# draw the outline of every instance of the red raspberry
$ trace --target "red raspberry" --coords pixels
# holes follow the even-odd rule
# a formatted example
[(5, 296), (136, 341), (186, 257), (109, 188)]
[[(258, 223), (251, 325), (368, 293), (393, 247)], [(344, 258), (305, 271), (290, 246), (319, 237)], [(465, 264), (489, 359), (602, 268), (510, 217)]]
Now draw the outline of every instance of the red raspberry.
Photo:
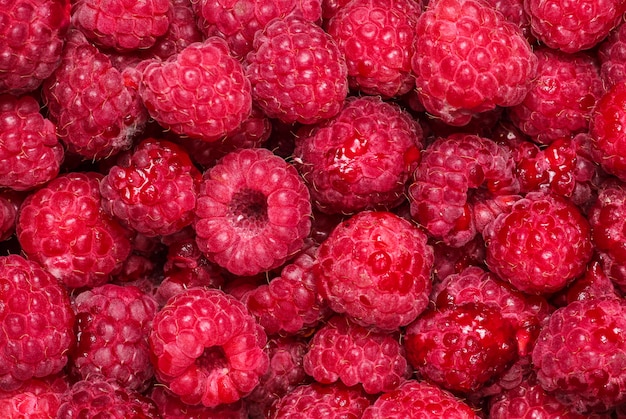
[(347, 387), (339, 383), (327, 385), (314, 383), (306, 385), (301, 385), (275, 403), (267, 417), (269, 419), (303, 419), (314, 418), (337, 419), (360, 418), (370, 403), (367, 397), (359, 387)]
[(19, 208), (21, 205), (25, 196), (21, 194), (13, 192), (10, 190), (0, 191), (0, 241), (4, 241), (10, 238), (15, 232), (16, 223), (18, 215)]
[(201, 405), (190, 405), (183, 402), (175, 395), (168, 391), (166, 387), (155, 384), (150, 393), (150, 397), (156, 405), (160, 414), (163, 419), (249, 419), (248, 410), (245, 405), (241, 401), (231, 404), (222, 405), (212, 408)]
[(207, 258), (237, 275), (252, 275), (279, 267), (290, 257), (301, 249), (310, 230), (311, 205), (308, 190), (294, 167), (268, 150), (260, 149), (244, 149), (228, 154), (220, 162), (205, 173), (199, 194), (196, 211), (198, 220), (195, 225), (198, 245)]
[(463, 401), (450, 393), (430, 383), (413, 380), (409, 380), (393, 391), (383, 394), (369, 407), (364, 412), (362, 419), (377, 419), (381, 418), (392, 419), (420, 418), (425, 419), (437, 419), (441, 418), (452, 419), (478, 419), (479, 417), (473, 409)]
[(202, 176), (185, 151), (174, 143), (150, 138), (143, 141), (129, 154), (124, 155), (101, 181), (100, 187), (103, 209), (126, 225), (138, 232), (148, 236), (169, 235), (177, 232), (192, 223), (196, 204), (196, 196)]
[(408, 221), (388, 212), (363, 211), (340, 223), (318, 249), (317, 279), (319, 292), (336, 313), (345, 313), (358, 323), (365, 326), (371, 325), (386, 330), (394, 330), (411, 322), (425, 310), (432, 285), (430, 277), (433, 263), (433, 250), (427, 243), (427, 235)]
[(336, 13), (328, 22), (327, 31), (333, 37), (346, 59), (350, 86), (367, 94), (391, 97), (403, 95), (414, 87), (414, 80), (411, 70), (411, 60), (415, 50), (415, 29), (421, 10), (420, 4), (414, 0), (355, 0), (349, 2)]
[(494, 195), (517, 193), (518, 185), (513, 172), (514, 166), (507, 150), (487, 138), (465, 134), (453, 134), (447, 137), (439, 137), (423, 152), (421, 161), (414, 173), (414, 181), (408, 188), (411, 216), (427, 229), (431, 236), (443, 240), (446, 244), (456, 247), (460, 247), (472, 240), (476, 234), (473, 209), (469, 195), (473, 189), (482, 188)]
[(0, 417), (7, 419), (43, 419), (56, 418), (57, 412), (61, 402), (61, 398), (65, 392), (69, 390), (69, 383), (66, 377), (58, 375), (50, 375), (40, 379), (33, 378), (23, 382), (19, 388), (10, 392), (4, 392), (0, 394)]
[(565, 0), (559, 0), (547, 2), (543, 0), (524, 0), (525, 10), (530, 19), (532, 33), (540, 41), (551, 48), (561, 50), (567, 53), (572, 53), (591, 48), (604, 39), (609, 33), (614, 28), (621, 22), (622, 16), (626, 10), (626, 0), (611, 0), (599, 2), (592, 0), (584, 0), (573, 2)]
[(394, 104), (384, 102), (378, 96), (347, 99), (345, 106), (335, 118), (313, 130), (311, 134), (297, 140), (294, 155), (300, 171), (308, 185), (313, 200), (317, 208), (326, 213), (352, 213), (365, 209), (382, 209), (396, 207), (405, 200), (404, 194), (407, 181), (417, 165), (423, 142), (423, 134), (420, 126), (410, 115)]
[(121, 385), (132, 390), (142, 391), (146, 389), (153, 374), (147, 337), (151, 328), (153, 319), (158, 309), (156, 300), (133, 286), (107, 284), (82, 292), (75, 297), (73, 304), (76, 317), (77, 343), (71, 355), (71, 364), (74, 375), (86, 380), (90, 375), (100, 375), (107, 379), (113, 378)]
[(157, 379), (188, 404), (202, 404), (209, 407), (232, 403), (251, 393), (268, 367), (268, 355), (262, 350), (266, 343), (266, 335), (243, 304), (233, 297), (215, 289), (193, 288), (174, 297), (156, 314), (149, 340)]
[(289, 123), (297, 122), (311, 124), (330, 118), (339, 113), (348, 94), (347, 68), (344, 57), (334, 40), (320, 27), (314, 23), (294, 15), (283, 18), (275, 18), (254, 38), (253, 49), (248, 55), (246, 71), (252, 86), (252, 95), (257, 105), (270, 117)]
[(34, 188), (43, 184), (56, 177), (59, 172), (64, 153), (62, 148), (56, 136), (55, 125), (40, 114), (40, 106), (34, 97), (28, 96), (17, 97), (8, 94), (0, 96), (0, 186), (20, 191)]
[(147, 63), (142, 69), (142, 80), (139, 87), (140, 95), (152, 118), (165, 128), (177, 134), (208, 141), (215, 141), (237, 129), (251, 112), (252, 101), (249, 82), (244, 73), (243, 67), (231, 54), (225, 41), (215, 36), (200, 43), (193, 43), (167, 61), (155, 61)]
[(451, 247), (439, 240), (433, 239), (429, 240), (434, 250), (434, 260), (433, 271), (436, 282), (441, 282), (449, 275), (462, 272), (465, 269), (471, 266), (482, 266), (484, 263), (486, 249), (481, 235), (476, 235), (474, 239), (460, 247)]
[(600, 257), (594, 257), (588, 265), (584, 274), (579, 277), (568, 286), (560, 292), (552, 296), (551, 301), (558, 306), (564, 306), (574, 301), (579, 301), (598, 298), (608, 296), (619, 297), (619, 293), (616, 290), (614, 284), (605, 271)]
[(574, 302), (555, 311), (550, 318), (548, 323), (540, 333), (532, 355), (532, 360), (537, 370), (538, 382), (545, 391), (552, 392), (562, 402), (570, 406), (578, 413), (603, 412), (624, 403), (626, 399), (626, 375), (622, 361), (626, 356), (626, 339), (621, 332), (626, 326), (626, 303), (621, 299), (609, 297)]
[(57, 133), (69, 150), (89, 159), (100, 159), (114, 154), (130, 146), (135, 135), (143, 129), (147, 119), (147, 115), (137, 92), (135, 80), (127, 73), (121, 73), (113, 67), (109, 58), (93, 47), (79, 31), (73, 28), (68, 35), (60, 66), (43, 85), (43, 93), (50, 115), (50, 119), (57, 125)]
[(44, 80), (50, 76), (60, 63), (66, 33), (70, 23), (70, 0), (11, 0), (4, 2), (0, 15), (0, 93), (9, 93), (17, 95), (36, 90)]
[(61, 287), (57, 280), (37, 263), (25, 259), (18, 255), (0, 256), (0, 282), (1, 296), (3, 303), (0, 308), (0, 323), (2, 330), (0, 341), (0, 390), (8, 391), (18, 388), (21, 383), (34, 377), (41, 378), (60, 372), (68, 361), (67, 354), (75, 338), (73, 330), (74, 318), (67, 291)]
[(120, 270), (131, 249), (128, 231), (104, 213), (100, 205), (99, 184), (103, 176), (92, 172), (85, 173), (73, 172), (56, 178), (47, 185), (28, 196), (22, 205), (17, 224), (17, 237), (25, 254), (30, 258), (40, 263), (59, 280), (69, 288), (91, 287), (101, 285), (109, 280), (110, 276)]
[(317, 331), (310, 342), (308, 351), (304, 357), (304, 370), (318, 382), (325, 384), (329, 384), (339, 380), (344, 384), (350, 387), (361, 384), (367, 394), (375, 394), (394, 390), (410, 376), (411, 369), (407, 362), (403, 348), (399, 342), (399, 334), (391, 334), (358, 325), (344, 316), (337, 315), (332, 318), (321, 328)]
[(603, 82), (608, 89), (626, 79), (626, 25), (622, 24), (610, 32), (608, 37), (600, 43), (597, 51), (597, 55), (600, 62), (600, 74)]
[(474, 114), (491, 110), (499, 106), (505, 107), (519, 104), (528, 92), (537, 67), (537, 59), (518, 27), (505, 19), (503, 15), (490, 5), (480, 0), (437, 0), (418, 18), (416, 52), (413, 56), (412, 67), (416, 77), (416, 90), (426, 110), (447, 124), (459, 126), (466, 125)]
[(516, 202), (509, 213), (501, 214), (484, 230), (483, 234), (487, 248), (486, 263), (493, 272), (523, 292), (538, 294), (555, 292), (563, 288), (576, 277), (583, 273), (586, 265), (592, 255), (592, 247), (589, 223), (574, 204), (556, 195), (533, 192)]
[(543, 47), (535, 50), (535, 54), (538, 58), (538, 65), (537, 76), (533, 81), (529, 92), (520, 104), (509, 108), (509, 115), (513, 123), (536, 142), (543, 144), (549, 144), (562, 137), (570, 137), (579, 132), (584, 132), (588, 131), (593, 108), (605, 91), (600, 75), (600, 68), (595, 56), (583, 52), (568, 54)]
[(487, 0), (486, 2), (504, 15), (507, 20), (519, 27), (523, 35), (532, 45), (536, 41), (530, 30), (530, 21), (528, 16), (524, 10), (524, 0)]

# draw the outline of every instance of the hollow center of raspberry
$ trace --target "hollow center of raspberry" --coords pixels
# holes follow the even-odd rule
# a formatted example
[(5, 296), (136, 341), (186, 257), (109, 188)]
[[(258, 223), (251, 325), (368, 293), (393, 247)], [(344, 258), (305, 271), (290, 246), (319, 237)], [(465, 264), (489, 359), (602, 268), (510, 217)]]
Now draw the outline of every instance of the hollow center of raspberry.
[(266, 196), (259, 191), (251, 189), (245, 189), (235, 193), (230, 202), (229, 212), (230, 218), (235, 225), (243, 229), (258, 229), (268, 221), (267, 206)]
[(196, 359), (196, 365), (207, 371), (213, 371), (228, 368), (228, 362), (224, 352), (221, 347), (214, 346), (205, 348), (205, 349), (200, 357)]

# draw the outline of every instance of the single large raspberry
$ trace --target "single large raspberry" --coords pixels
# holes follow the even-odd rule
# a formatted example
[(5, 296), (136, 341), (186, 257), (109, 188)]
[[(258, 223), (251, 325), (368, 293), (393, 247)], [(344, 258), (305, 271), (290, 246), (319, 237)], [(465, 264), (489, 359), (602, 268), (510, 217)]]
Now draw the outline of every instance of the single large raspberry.
[(363, 414), (362, 419), (404, 419), (409, 418), (438, 419), (442, 418), (451, 419), (479, 419), (478, 415), (472, 408), (459, 398), (437, 386), (424, 381), (410, 380), (401, 385), (398, 389), (382, 394)]
[(289, 123), (297, 122), (311, 124), (334, 116), (339, 112), (348, 93), (347, 69), (344, 57), (334, 40), (318, 25), (298, 16), (289, 15), (283, 19), (277, 18), (271, 21), (254, 39), (253, 50), (248, 54), (246, 72), (252, 86), (252, 95), (257, 105), (270, 117)]
[(139, 92), (151, 117), (166, 129), (171, 129), (174, 133), (208, 141), (216, 141), (239, 127), (251, 112), (252, 101), (249, 82), (245, 75), (241, 63), (232, 56), (225, 41), (214, 36), (200, 43), (193, 43), (166, 61), (155, 60), (142, 67), (142, 80), (139, 86)]
[(403, 95), (413, 88), (414, 80), (411, 70), (411, 60), (415, 51), (415, 41), (417, 20), (421, 12), (421, 5), (414, 0), (355, 0), (349, 2), (336, 13), (328, 22), (327, 31), (335, 40), (346, 59), (350, 86), (367, 94), (389, 97)]
[(544, 144), (548, 144), (562, 137), (570, 137), (579, 132), (584, 132), (588, 131), (593, 108), (605, 91), (601, 77), (599, 64), (593, 55), (583, 52), (568, 54), (543, 47), (533, 51), (538, 59), (537, 77), (533, 80), (530, 90), (521, 103), (509, 109), (509, 115), (511, 119), (523, 132), (532, 137), (534, 141)]
[(184, 402), (190, 404), (202, 404), (209, 407), (232, 403), (251, 393), (268, 367), (268, 355), (262, 350), (266, 343), (266, 334), (241, 302), (219, 290), (200, 288), (191, 288), (185, 292), (175, 296), (156, 314), (149, 340), (157, 379), (164, 384)]
[(344, 107), (336, 117), (315, 129), (309, 135), (297, 139), (294, 155), (300, 171), (309, 187), (312, 198), (317, 208), (328, 213), (352, 213), (366, 209), (389, 209), (397, 206), (405, 200), (404, 194), (407, 181), (417, 165), (423, 142), (422, 128), (410, 115), (394, 104), (384, 102), (378, 97), (348, 98)]
[(0, 15), (0, 81), (0, 93), (9, 93), (17, 95), (33, 91), (38, 88), (43, 81), (50, 76), (60, 63), (66, 33), (70, 23), (70, 0), (12, 0), (4, 2)]
[(626, 339), (621, 331), (626, 327), (626, 303), (621, 299), (609, 297), (573, 302), (553, 313), (548, 323), (540, 333), (532, 355), (532, 360), (537, 370), (538, 383), (548, 392), (553, 392), (560, 401), (573, 407), (578, 413), (603, 412), (622, 404), (626, 399), (626, 373), (621, 362), (626, 356)]
[(43, 93), (51, 119), (57, 125), (57, 133), (69, 150), (89, 159), (100, 159), (114, 154), (130, 146), (135, 135), (142, 130), (147, 120), (147, 115), (137, 92), (136, 80), (129, 74), (120, 72), (113, 67), (109, 58), (88, 42), (82, 33), (75, 29), (71, 29), (63, 52), (61, 64), (52, 75), (43, 85)]
[(433, 263), (433, 250), (427, 243), (427, 235), (408, 221), (388, 212), (363, 211), (340, 223), (319, 247), (317, 271), (319, 292), (336, 313), (345, 313), (360, 324), (374, 326), (387, 330), (394, 330), (415, 320), (426, 308), (432, 285), (430, 277)]
[(416, 49), (417, 53), (413, 55), (412, 67), (416, 77), (416, 88), (420, 99), (427, 111), (449, 124), (459, 126), (468, 124), (474, 114), (491, 110), (499, 106), (511, 106), (519, 104), (528, 92), (537, 67), (537, 59), (519, 28), (490, 5), (480, 0), (437, 0), (418, 18)]
[(129, 227), (140, 233), (149, 236), (168, 235), (176, 233), (192, 223), (196, 204), (196, 196), (202, 176), (198, 169), (194, 166), (188, 154), (179, 146), (168, 141), (152, 139), (145, 139), (131, 153), (124, 155), (102, 180), (100, 186), (103, 209)]
[(58, 175), (64, 154), (63, 149), (57, 138), (55, 125), (40, 114), (40, 106), (34, 97), (28, 96), (17, 97), (8, 94), (0, 96), (0, 186), (20, 191), (27, 190), (40, 186), (54, 178)]
[(524, 0), (524, 8), (530, 19), (532, 33), (543, 43), (549, 47), (569, 53), (573, 53), (591, 48), (604, 39), (609, 33), (614, 28), (621, 22), (622, 16), (626, 10), (626, 0), (611, 0), (599, 2), (595, 0), (584, 0), (573, 2), (566, 0), (559, 0), (547, 2), (543, 0)]
[(422, 158), (414, 173), (414, 181), (408, 188), (411, 215), (417, 222), (424, 226), (433, 237), (443, 240), (446, 244), (459, 247), (471, 241), (477, 233), (473, 207), (471, 198), (474, 190), (479, 189), (484, 190), (493, 196), (517, 193), (519, 186), (514, 174), (514, 164), (508, 151), (489, 139), (475, 135), (463, 134), (453, 134), (447, 137), (439, 137), (422, 153)]
[(72, 6), (72, 25), (81, 30), (90, 41), (101, 47), (114, 49), (120, 51), (131, 51), (145, 49), (151, 47), (159, 37), (165, 34), (169, 27), (171, 7), (169, 0), (151, 0), (143, 2), (129, 2), (121, 0), (102, 1), (98, 0), (76, 0)]
[(63, 394), (68, 391), (70, 384), (66, 377), (62, 375), (52, 374), (41, 379), (33, 378), (23, 382), (20, 387), (12, 391), (0, 393), (0, 416), (5, 419), (47, 419), (56, 418), (57, 412), (60, 405)]
[(99, 186), (102, 176), (92, 172), (74, 172), (57, 177), (45, 186), (27, 197), (21, 207), (16, 229), (17, 237), (25, 254), (30, 258), (39, 262), (60, 281), (70, 288), (91, 287), (101, 285), (109, 280), (110, 276), (120, 270), (123, 262), (130, 254), (131, 248), (128, 231), (115, 220), (106, 215), (101, 208)]
[(8, 391), (18, 388), (22, 382), (35, 377), (40, 378), (61, 372), (68, 360), (68, 352), (75, 339), (73, 330), (74, 320), (68, 293), (53, 276), (36, 263), (18, 255), (0, 256), (0, 299), (3, 303), (0, 307), (0, 326), (2, 330), (0, 337), (0, 390)]
[(555, 292), (563, 288), (576, 277), (583, 273), (592, 255), (591, 233), (589, 224), (577, 207), (569, 201), (556, 195), (533, 192), (514, 203), (509, 213), (501, 214), (484, 230), (483, 234), (487, 248), (486, 263), (493, 272), (520, 290), (525, 292), (538, 294)]
[(205, 173), (198, 197), (196, 212), (198, 218), (195, 224), (198, 245), (208, 258), (236, 275), (252, 275), (278, 267), (301, 249), (310, 230), (311, 205), (308, 190), (294, 167), (268, 150), (260, 149), (244, 149), (228, 154), (220, 162)]
[(366, 393), (375, 394), (394, 390), (410, 376), (411, 369), (407, 362), (403, 347), (399, 341), (399, 334), (392, 334), (365, 327), (358, 325), (345, 316), (337, 315), (330, 319), (322, 328), (318, 329), (310, 342), (308, 351), (304, 357), (303, 365), (306, 372), (318, 382), (328, 384), (335, 382), (339, 380), (349, 387), (361, 384)]

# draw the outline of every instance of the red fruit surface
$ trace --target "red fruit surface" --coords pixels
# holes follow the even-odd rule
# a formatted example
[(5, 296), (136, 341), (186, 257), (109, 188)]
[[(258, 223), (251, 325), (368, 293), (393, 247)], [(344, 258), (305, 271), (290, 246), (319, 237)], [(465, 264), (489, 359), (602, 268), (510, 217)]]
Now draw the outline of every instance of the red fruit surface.
[(16, 223), (20, 206), (24, 198), (23, 194), (13, 192), (9, 190), (0, 192), (0, 241), (6, 240), (12, 237), (15, 232)]
[(150, 392), (150, 397), (157, 407), (158, 411), (163, 419), (249, 419), (248, 410), (245, 404), (240, 401), (232, 404), (221, 405), (212, 408), (201, 405), (190, 405), (181, 401), (179, 397), (169, 391), (163, 386), (155, 385)]
[(318, 249), (317, 279), (319, 292), (334, 312), (344, 313), (361, 325), (374, 326), (386, 330), (393, 330), (410, 323), (425, 310), (432, 285), (430, 277), (433, 263), (433, 250), (427, 243), (427, 235), (408, 221), (388, 212), (362, 211), (339, 224)]
[(149, 342), (157, 379), (188, 404), (200, 404), (210, 407), (233, 403), (250, 394), (268, 368), (268, 355), (262, 350), (266, 343), (266, 335), (243, 304), (233, 297), (215, 289), (191, 288), (171, 299), (155, 316)]
[(61, 402), (61, 397), (69, 388), (69, 382), (65, 376), (53, 374), (41, 379), (34, 378), (23, 382), (20, 387), (13, 391), (0, 393), (0, 416), (6, 419), (43, 419), (56, 418), (57, 412)]
[(268, 150), (259, 148), (238, 150), (227, 155), (205, 173), (200, 189), (196, 210), (197, 220), (195, 224), (198, 245), (207, 258), (237, 275), (252, 275), (278, 267), (301, 249), (310, 230), (311, 205), (308, 190), (294, 167)]
[(597, 51), (597, 55), (601, 66), (600, 71), (601, 78), (608, 89), (626, 79), (626, 25), (621, 24), (616, 28), (610, 32), (607, 38), (599, 44)]

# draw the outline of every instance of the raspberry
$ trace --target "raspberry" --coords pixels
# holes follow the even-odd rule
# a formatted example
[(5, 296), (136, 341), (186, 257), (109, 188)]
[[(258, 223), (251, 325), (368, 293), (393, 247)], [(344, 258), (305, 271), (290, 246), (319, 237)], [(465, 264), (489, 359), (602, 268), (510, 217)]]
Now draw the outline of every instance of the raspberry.
[(304, 357), (304, 370), (318, 382), (328, 384), (341, 380), (344, 385), (351, 387), (360, 383), (367, 394), (373, 394), (392, 391), (410, 377), (411, 369), (407, 363), (403, 347), (399, 344), (399, 336), (366, 328), (358, 325), (344, 316), (334, 316), (321, 328), (317, 330), (310, 343), (308, 351)]
[(64, 153), (62, 147), (57, 139), (54, 124), (39, 113), (40, 106), (34, 97), (28, 96), (17, 97), (6, 94), (0, 96), (0, 163), (0, 186), (20, 191), (32, 189), (43, 184), (56, 177), (59, 172)]
[(557, 309), (550, 318), (548, 323), (540, 333), (532, 355), (532, 361), (536, 368), (538, 381), (543, 389), (554, 394), (562, 402), (570, 406), (578, 413), (603, 412), (624, 403), (626, 396), (624, 389), (625, 374), (621, 361), (626, 355), (626, 341), (621, 332), (626, 326), (626, 306), (623, 300), (610, 297), (581, 301), (575, 301), (564, 307)]
[(414, 80), (411, 71), (411, 60), (415, 50), (415, 29), (421, 10), (420, 4), (413, 0), (355, 0), (349, 2), (336, 13), (328, 22), (327, 31), (335, 40), (346, 59), (350, 86), (367, 94), (391, 97), (403, 95), (414, 87)]
[(588, 131), (592, 110), (599, 99), (605, 91), (601, 77), (599, 64), (593, 55), (583, 52), (569, 54), (545, 48), (537, 48), (534, 52), (538, 59), (538, 65), (537, 76), (533, 81), (529, 92), (520, 104), (509, 108), (509, 115), (513, 123), (537, 142), (543, 144), (549, 144), (562, 137), (570, 137), (579, 132), (584, 132)]
[(529, 293), (542, 294), (555, 292), (563, 288), (576, 277), (584, 272), (585, 267), (592, 255), (592, 247), (589, 223), (574, 204), (556, 195), (533, 192), (513, 204), (511, 211), (497, 217), (483, 232), (487, 250), (486, 263), (493, 272), (520, 290)]
[(611, 31), (606, 39), (600, 43), (596, 53), (600, 63), (600, 74), (603, 82), (608, 89), (626, 79), (626, 45), (623, 44), (626, 40), (626, 25), (620, 24), (615, 30)]
[(209, 407), (232, 403), (251, 393), (268, 367), (268, 355), (262, 350), (266, 343), (266, 334), (241, 302), (219, 290), (199, 288), (192, 288), (173, 297), (157, 314), (153, 322), (153, 327), (149, 340), (157, 379), (180, 397), (185, 404), (200, 404)]
[(598, 3), (594, 0), (584, 0), (573, 3), (565, 0), (559, 0), (548, 2), (541, 0), (524, 0), (525, 10), (530, 19), (531, 30), (537, 39), (549, 47), (568, 53), (573, 53), (591, 48), (604, 39), (609, 33), (614, 28), (619, 24), (626, 9), (626, 0), (609, 0)]
[(301, 385), (276, 402), (268, 415), (268, 419), (292, 419), (325, 418), (329, 419), (360, 418), (364, 411), (370, 403), (367, 397), (359, 387), (347, 387), (339, 383), (324, 385), (317, 383)]
[(485, 189), (494, 195), (517, 193), (518, 185), (513, 172), (514, 167), (507, 150), (487, 138), (465, 134), (453, 134), (447, 137), (439, 137), (423, 152), (421, 161), (414, 173), (414, 180), (408, 189), (411, 214), (413, 218), (427, 229), (431, 236), (443, 240), (446, 244), (456, 247), (460, 247), (472, 240), (476, 234), (473, 209), (468, 193), (477, 188)]
[(93, 375), (100, 375), (107, 379), (112, 378), (126, 388), (139, 391), (145, 390), (153, 374), (147, 337), (151, 328), (153, 319), (158, 309), (155, 299), (135, 287), (106, 284), (80, 293), (76, 296), (73, 304), (76, 317), (77, 343), (71, 355), (71, 364), (74, 374), (84, 380)]
[(139, 87), (140, 95), (152, 118), (165, 128), (177, 134), (208, 141), (215, 141), (235, 130), (250, 115), (252, 103), (250, 84), (245, 75), (243, 67), (231, 54), (225, 41), (215, 36), (200, 43), (193, 43), (167, 61), (155, 61), (147, 63), (142, 70), (142, 80)]
[(519, 104), (528, 92), (537, 67), (537, 59), (517, 25), (506, 20), (504, 16), (490, 5), (480, 0), (439, 0), (433, 4), (418, 18), (416, 49), (417, 53), (413, 55), (412, 67), (416, 77), (416, 88), (420, 99), (427, 111), (448, 124), (458, 126), (467, 125), (474, 114), (491, 110), (499, 106), (505, 107)]
[(504, 15), (507, 20), (518, 26), (527, 40), (533, 45), (536, 41), (530, 30), (530, 20), (524, 10), (524, 0), (487, 0), (486, 2)]
[(594, 257), (587, 266), (585, 273), (579, 277), (567, 287), (552, 297), (552, 302), (558, 306), (564, 306), (574, 301), (580, 301), (608, 296), (619, 297), (614, 284), (608, 276), (605, 271), (600, 257)]
[(0, 323), (2, 330), (0, 341), (0, 390), (9, 391), (18, 388), (21, 383), (34, 377), (41, 378), (60, 372), (68, 362), (67, 353), (75, 339), (73, 328), (74, 318), (67, 291), (61, 287), (57, 280), (39, 265), (18, 255), (0, 256), (0, 284), (2, 304), (0, 308)]
[(16, 193), (9, 190), (0, 191), (0, 242), (9, 239), (15, 232), (16, 223), (19, 209), (24, 198), (23, 194)]
[(171, 419), (249, 419), (248, 410), (244, 404), (240, 401), (232, 404), (222, 405), (212, 408), (201, 405), (191, 405), (184, 403), (175, 395), (162, 386), (155, 385), (150, 392), (150, 397), (156, 405), (162, 418)]
[(313, 130), (310, 135), (298, 139), (294, 153), (298, 167), (308, 185), (313, 200), (317, 208), (327, 213), (352, 213), (366, 209), (383, 209), (396, 207), (405, 200), (404, 194), (407, 181), (417, 165), (423, 142), (423, 133), (418, 123), (396, 105), (384, 102), (378, 97), (348, 98), (343, 109), (335, 118)]
[(253, 49), (247, 56), (246, 73), (252, 85), (252, 95), (257, 105), (270, 117), (288, 123), (298, 122), (306, 124), (312, 124), (329, 118), (338, 114), (348, 93), (347, 69), (344, 57), (332, 37), (316, 24), (294, 15), (283, 18), (275, 18), (254, 38)]
[(0, 93), (10, 93), (14, 95), (19, 95), (36, 90), (46, 78), (50, 76), (60, 63), (66, 33), (70, 23), (70, 0), (11, 0), (3, 3), (3, 7), (0, 15)]
[(481, 235), (476, 235), (474, 239), (461, 247), (452, 247), (447, 245), (441, 241), (432, 239), (430, 241), (434, 251), (434, 260), (433, 271), (436, 282), (440, 282), (450, 275), (461, 272), (465, 269), (471, 266), (483, 266), (485, 257), (485, 245)]
[(359, 324), (366, 326), (371, 325), (386, 330), (394, 330), (411, 322), (425, 310), (432, 285), (430, 276), (433, 263), (433, 250), (427, 243), (427, 235), (408, 221), (388, 212), (363, 211), (340, 223), (318, 249), (317, 279), (319, 292), (336, 313), (345, 313)]
[(382, 394), (372, 405), (365, 410), (362, 419), (376, 419), (380, 418), (395, 419), (415, 418), (432, 419), (444, 418), (449, 419), (478, 419), (479, 417), (471, 407), (455, 396), (439, 387), (427, 382), (419, 382), (415, 380), (409, 380), (393, 391)]
[(30, 258), (42, 264), (48, 271), (69, 288), (91, 287), (101, 285), (108, 281), (111, 275), (120, 270), (131, 249), (128, 231), (104, 213), (100, 205), (99, 183), (103, 176), (92, 172), (83, 173), (73, 172), (58, 177), (45, 186), (27, 197), (21, 207), (16, 229), (18, 239), (23, 251)]
[(92, 46), (80, 32), (73, 28), (68, 34), (60, 65), (52, 75), (43, 83), (43, 92), (52, 122), (57, 125), (57, 134), (70, 151), (89, 159), (102, 159), (129, 147), (135, 135), (143, 129), (147, 119), (147, 115), (139, 97), (134, 81), (130, 74), (119, 72), (113, 67), (109, 58)]
[(407, 327), (404, 344), (406, 348), (407, 358), (410, 363), (422, 376), (446, 389), (461, 393), (470, 393), (476, 391), (501, 374), (517, 359), (517, 345), (515, 337), (516, 332), (514, 327), (501, 313), (500, 308), (479, 302), (468, 302), (460, 304), (448, 306), (428, 311)]
[(0, 416), (6, 419), (40, 419), (55, 418), (61, 402), (61, 397), (69, 389), (69, 384), (65, 377), (55, 375), (51, 375), (41, 379), (31, 379), (26, 381), (17, 389), (11, 392), (2, 393), (0, 396)]
[(131, 153), (123, 156), (101, 181), (100, 187), (103, 209), (126, 225), (138, 232), (148, 236), (169, 235), (177, 232), (193, 222), (197, 192), (202, 176), (193, 164), (188, 154), (176, 144), (167, 141), (152, 139), (145, 139)]
[(254, 275), (280, 266), (303, 247), (304, 241), (310, 230), (311, 205), (308, 190), (294, 167), (267, 149), (243, 149), (229, 154), (204, 174), (198, 198), (196, 211), (197, 219), (195, 226), (198, 245), (207, 258), (237, 275)]

